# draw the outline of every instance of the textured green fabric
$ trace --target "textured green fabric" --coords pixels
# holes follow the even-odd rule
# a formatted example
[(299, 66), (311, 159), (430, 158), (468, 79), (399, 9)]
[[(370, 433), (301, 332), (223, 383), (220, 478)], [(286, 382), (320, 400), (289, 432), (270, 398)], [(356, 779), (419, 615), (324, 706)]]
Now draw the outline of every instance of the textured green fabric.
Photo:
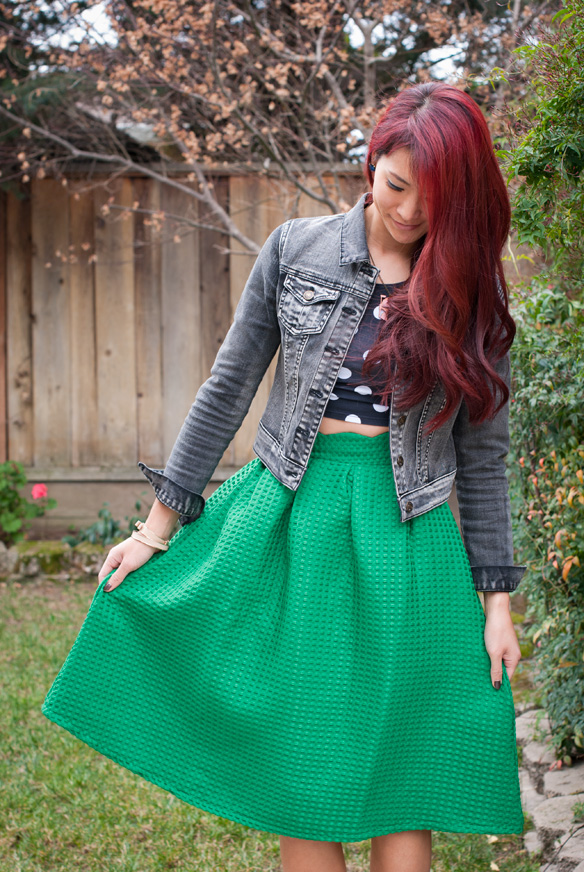
[(512, 691), (504, 666), (501, 690), (493, 689), (483, 635), (485, 619), (456, 522), (447, 503), (403, 524), (399, 519), (386, 432), (374, 438), (355, 433), (318, 433), (302, 483), (296, 492), (283, 487), (258, 457), (243, 466), (210, 496), (200, 517), (176, 533), (167, 552), (158, 552), (110, 594), (98, 586), (81, 629), (42, 706), (43, 714), (96, 750), (196, 807), (261, 830), (316, 840), (357, 841), (390, 832), (418, 829), (458, 832), (521, 833), (523, 828)]

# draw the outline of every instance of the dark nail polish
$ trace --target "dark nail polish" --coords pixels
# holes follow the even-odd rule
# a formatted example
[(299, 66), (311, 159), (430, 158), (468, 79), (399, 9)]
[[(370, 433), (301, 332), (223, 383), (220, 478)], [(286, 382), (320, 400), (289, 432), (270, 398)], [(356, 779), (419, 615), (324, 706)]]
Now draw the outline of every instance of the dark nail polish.
[(112, 587), (112, 585), (110, 581), (108, 581), (104, 587), (105, 592), (106, 591), (109, 591)]
[(501, 681), (498, 680), (494, 682), (494, 686), (496, 690), (500, 689), (501, 685)]

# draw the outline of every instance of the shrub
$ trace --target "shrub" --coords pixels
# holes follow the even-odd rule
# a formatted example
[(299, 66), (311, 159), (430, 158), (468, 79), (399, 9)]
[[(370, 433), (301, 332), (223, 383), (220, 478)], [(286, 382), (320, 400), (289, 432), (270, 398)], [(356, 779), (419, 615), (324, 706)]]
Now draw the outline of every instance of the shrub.
[(558, 756), (584, 754), (584, 408), (582, 404), (582, 385), (584, 381), (584, 357), (580, 350), (584, 342), (584, 313), (581, 302), (569, 299), (564, 291), (552, 287), (547, 275), (531, 281), (528, 294), (520, 290), (515, 295), (514, 314), (519, 328), (513, 351), (513, 400), (511, 407), (510, 483), (514, 516), (515, 543), (521, 560), (529, 568), (520, 585), (529, 600), (525, 620), (533, 622), (534, 661), (552, 728), (553, 739)]
[(0, 540), (8, 547), (25, 538), (26, 531), (30, 524), (31, 519), (44, 515), (46, 510), (53, 508), (57, 505), (56, 500), (48, 496), (48, 492), (45, 484), (37, 484), (32, 487), (31, 494), (34, 502), (30, 502), (19, 493), (27, 485), (27, 478), (22, 465), (15, 461), (7, 461), (0, 464)]
[(584, 411), (582, 399), (584, 380), (584, 322), (582, 276), (584, 261), (584, 188), (581, 177), (584, 166), (584, 70), (581, 59), (584, 48), (584, 0), (569, 0), (552, 19), (553, 26), (540, 30), (533, 44), (515, 51), (520, 72), (531, 89), (522, 107), (517, 109), (510, 128), (511, 147), (505, 154), (509, 181), (521, 180), (514, 197), (514, 225), (520, 242), (539, 247), (547, 262), (545, 272), (515, 292), (514, 309), (518, 332), (513, 351), (514, 390), (511, 417), (510, 481), (519, 559), (529, 567), (521, 585), (529, 600), (525, 619), (533, 620), (534, 660), (558, 756), (584, 754)]
[[(98, 513), (98, 520), (87, 527), (75, 531), (74, 527), (70, 528), (71, 532), (62, 537), (62, 541), (74, 546), (82, 542), (105, 545), (115, 543), (128, 537), (135, 528), (135, 521), (139, 519), (140, 515), (125, 516), (126, 526), (114, 518), (108, 506), (108, 502), (104, 502)], [(140, 512), (142, 504), (138, 499), (135, 504), (136, 511)]]
[(510, 119), (509, 135), (513, 147), (508, 151), (499, 153), (507, 159), (508, 181), (521, 180), (514, 199), (514, 224), (519, 242), (540, 248), (549, 263), (553, 263), (555, 275), (570, 276), (576, 282), (581, 282), (584, 260), (583, 231), (584, 205), (584, 186), (580, 183), (584, 162), (584, 0), (569, 0), (553, 18), (551, 27), (540, 27), (531, 44), (514, 50), (516, 74), (521, 80), (528, 80), (531, 93), (517, 105)]

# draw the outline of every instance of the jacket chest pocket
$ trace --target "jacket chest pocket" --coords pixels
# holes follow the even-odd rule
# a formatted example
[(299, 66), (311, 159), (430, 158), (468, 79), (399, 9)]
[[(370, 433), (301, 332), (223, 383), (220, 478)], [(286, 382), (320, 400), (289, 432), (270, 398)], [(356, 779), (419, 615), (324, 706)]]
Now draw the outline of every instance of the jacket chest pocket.
[(340, 295), (340, 291), (323, 286), (308, 279), (288, 275), (284, 282), (277, 313), (279, 320), (288, 332), (295, 334), (307, 334), (318, 333), (322, 331)]

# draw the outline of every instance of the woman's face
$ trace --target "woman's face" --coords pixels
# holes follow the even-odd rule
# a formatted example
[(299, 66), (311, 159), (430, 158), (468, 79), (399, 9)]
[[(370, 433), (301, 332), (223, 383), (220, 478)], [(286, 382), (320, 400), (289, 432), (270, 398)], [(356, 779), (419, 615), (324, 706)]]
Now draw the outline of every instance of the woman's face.
[(429, 229), (425, 204), (419, 193), (410, 165), (410, 149), (400, 148), (387, 155), (382, 155), (374, 162), (375, 166), (372, 191), (374, 208), (385, 229), (396, 242), (404, 244), (416, 243)]

